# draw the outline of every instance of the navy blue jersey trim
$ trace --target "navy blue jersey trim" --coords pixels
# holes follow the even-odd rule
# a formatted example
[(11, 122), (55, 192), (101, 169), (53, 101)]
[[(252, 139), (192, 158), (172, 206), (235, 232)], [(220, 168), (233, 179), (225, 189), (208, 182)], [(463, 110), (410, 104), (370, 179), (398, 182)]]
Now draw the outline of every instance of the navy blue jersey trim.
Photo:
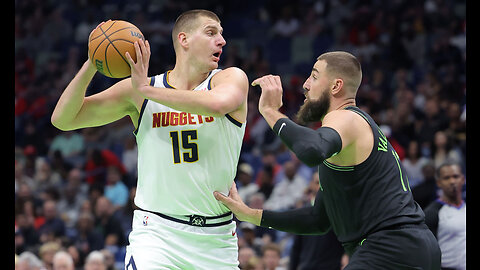
[(163, 83), (166, 88), (170, 88), (175, 89), (175, 87), (174, 87), (168, 83), (168, 76), (171, 70), (170, 70), (166, 72), (163, 77)]
[(156, 76), (152, 76), (154, 77), (151, 77), (150, 86), (154, 86), (155, 82), (155, 80)]
[[(139, 116), (138, 121), (137, 127), (136, 130), (132, 133), (136, 136), (140, 127), (141, 120), (145, 109), (148, 101), (148, 99), (144, 99)], [(152, 77), (152, 81), (154, 81), (154, 77)]]
[[(213, 76), (209, 79), (207, 89), (210, 90), (211, 90), (211, 81), (213, 77)], [(211, 70), (207, 77), (210, 76), (210, 75), (212, 72)]]
[(242, 123), (236, 120), (228, 114), (225, 115), (227, 119), (237, 126), (241, 128), (242, 127)]

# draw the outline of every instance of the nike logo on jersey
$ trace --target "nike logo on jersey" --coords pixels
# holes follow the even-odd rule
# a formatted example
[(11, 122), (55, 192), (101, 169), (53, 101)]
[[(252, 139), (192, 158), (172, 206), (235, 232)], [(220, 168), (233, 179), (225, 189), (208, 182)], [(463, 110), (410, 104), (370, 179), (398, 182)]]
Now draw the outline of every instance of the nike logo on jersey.
[(280, 133), (283, 127), (286, 126), (286, 123), (282, 123), (282, 124), (279, 130), (277, 135), (280, 135)]
[(152, 118), (152, 128), (172, 126), (194, 125), (212, 122), (214, 121), (214, 117), (210, 116), (205, 116), (199, 115), (183, 112), (160, 112), (158, 113), (153, 113)]
[(232, 234), (232, 236), (235, 236), (236, 235), (236, 231), (233, 231)]

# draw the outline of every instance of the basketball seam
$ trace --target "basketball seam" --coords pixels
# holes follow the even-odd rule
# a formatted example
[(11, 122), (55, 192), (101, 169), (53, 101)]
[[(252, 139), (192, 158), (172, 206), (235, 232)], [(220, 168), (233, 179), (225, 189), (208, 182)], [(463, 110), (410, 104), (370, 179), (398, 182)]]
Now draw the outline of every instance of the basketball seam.
[(111, 42), (109, 42), (104, 51), (105, 53), (105, 65), (111, 77), (113, 77), (113, 75), (110, 70), (109, 67), (107, 59), (108, 46), (113, 45)]
[[(114, 47), (117, 52), (128, 66), (130, 67), (130, 65), (126, 59), (125, 58), (116, 47), (112, 42), (111, 40), (110, 43), (113, 47)], [(115, 39), (118, 40), (123, 40), (121, 39)]]
[[(108, 39), (109, 40), (107, 35), (105, 33), (105, 31), (108, 31), (116, 22), (117, 21), (113, 21), (113, 22), (104, 32), (101, 26), (99, 26), (99, 28), (102, 33), (102, 34), (97, 37), (97, 38), (101, 36), (102, 35), (104, 35), (107, 37), (101, 41), (97, 46), (94, 51), (91, 57), (92, 59), (92, 63), (94, 58), (94, 57), (98, 49), (103, 42)], [(106, 58), (105, 59), (106, 61)]]
[[(102, 30), (102, 33), (95, 37), (90, 40), (90, 42), (100, 37), (104, 34)], [(112, 24), (104, 31), (108, 31), (116, 22), (117, 21), (113, 21)], [(99, 28), (101, 29), (101, 25)]]
[[(109, 37), (115, 33), (120, 31), (123, 30), (131, 28), (137, 28), (131, 26), (119, 29), (116, 31), (112, 33), (109, 34), (111, 35), (107, 35), (100, 25), (100, 29), (105, 36), (108, 41), (109, 41), (109, 45), (112, 45), (113, 47), (121, 57), (128, 66), (130, 66), (128, 62), (125, 58), (119, 51), (116, 47), (112, 42)], [(113, 75), (110, 71), (108, 67), (107, 54), (108, 45), (107, 44), (105, 51), (105, 63), (108, 70), (111, 76), (113, 77)], [(117, 40), (123, 40), (121, 39), (114, 39)], [(92, 57), (93, 59), (93, 54)], [(98, 46), (97, 47), (98, 49)]]

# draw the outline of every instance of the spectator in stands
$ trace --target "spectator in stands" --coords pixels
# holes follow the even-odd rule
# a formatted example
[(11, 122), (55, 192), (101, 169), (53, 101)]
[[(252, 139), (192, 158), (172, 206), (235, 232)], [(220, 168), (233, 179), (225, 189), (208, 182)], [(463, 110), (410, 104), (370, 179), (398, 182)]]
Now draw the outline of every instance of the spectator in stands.
[(61, 175), (61, 179), (67, 179), (69, 170), (72, 170), (73, 166), (72, 164), (65, 160), (60, 150), (55, 150), (50, 158), (51, 166), (53, 171)]
[(131, 232), (132, 228), (132, 223), (133, 213), (136, 208), (135, 203), (134, 205), (134, 200), (136, 192), (136, 187), (132, 187), (129, 191), (129, 196), (126, 204), (117, 211), (114, 213), (116, 220), (117, 218), (122, 227), (125, 235), (126, 239), (128, 239), (128, 234)]
[(53, 171), (49, 163), (46, 158), (42, 157), (38, 157), (35, 161), (35, 175), (34, 173), (35, 186), (34, 188), (36, 192), (43, 192), (52, 187), (55, 188), (59, 188), (62, 181), (61, 176), (57, 172)]
[(56, 252), (54, 256), (53, 257), (53, 270), (74, 270), (74, 262), (70, 254), (63, 250), (59, 250), (61, 251)]
[[(324, 235), (295, 235), (293, 245), (291, 249), (289, 265), (288, 269), (293, 270), (339, 270), (340, 266), (341, 258), (344, 253), (343, 247), (336, 237), (332, 230)], [(319, 189), (319, 177), (318, 173), (313, 173), (309, 186), (305, 190), (299, 207), (312, 204)]]
[(122, 164), (120, 159), (111, 151), (107, 149), (91, 149), (89, 152), (89, 157), (86, 162), (85, 166), (86, 180), (89, 185), (98, 184), (105, 185), (106, 181), (106, 174), (108, 166), (114, 166), (118, 168), (122, 176), (127, 173), (125, 166)]
[(434, 140), (432, 148), (432, 155), (435, 166), (437, 169), (441, 165), (447, 161), (454, 161), (460, 164), (463, 164), (463, 159), (459, 152), (452, 143), (452, 138), (448, 136), (445, 132), (440, 130), (436, 132), (434, 136)]
[(40, 242), (45, 243), (49, 241), (52, 241), (58, 238), (65, 236), (65, 223), (60, 217), (57, 211), (57, 206), (55, 201), (51, 200), (46, 200), (43, 204), (43, 215), (45, 219), (45, 223), (38, 228)]
[(277, 35), (281, 37), (291, 37), (298, 31), (300, 27), (300, 22), (294, 15), (293, 5), (288, 5), (283, 7), (281, 12), (281, 16), (274, 24), (272, 30), (274, 35)]
[(79, 168), (73, 168), (68, 171), (65, 185), (70, 186), (75, 189), (76, 195), (78, 199), (78, 200), (83, 201), (88, 198), (88, 189), (89, 189), (88, 185), (85, 181), (85, 174), (83, 170)]
[(258, 191), (259, 187), (258, 186), (254, 181), (253, 183), (253, 170), (252, 166), (247, 163), (240, 163), (238, 166), (236, 182), (237, 184), (239, 195), (246, 201), (247, 201), (249, 196)]
[(411, 140), (408, 145), (406, 153), (406, 156), (402, 162), (407, 174), (410, 187), (413, 189), (424, 181), (422, 170), (423, 167), (429, 162), (429, 158), (421, 156), (420, 147), (417, 140)]
[(117, 210), (124, 206), (128, 202), (129, 194), (127, 186), (122, 182), (122, 176), (117, 167), (113, 166), (109, 166), (107, 169), (106, 180), (106, 184), (104, 192), (105, 197), (110, 200), (113, 206), (114, 210)]
[(33, 253), (29, 251), (25, 251), (19, 255), (16, 265), (15, 270), (42, 270), (46, 269), (43, 264), (41, 260)]
[[(124, 148), (121, 159), (128, 173), (131, 178), (135, 178), (137, 174), (137, 162), (138, 151), (137, 146), (135, 140), (136, 139), (132, 137), (130, 138), (126, 138), (124, 142)], [(132, 187), (136, 186), (133, 183)]]
[[(108, 249), (103, 249), (99, 251), (103, 254), (106, 267), (106, 270), (117, 270), (117, 268), (115, 266), (115, 261), (114, 254)], [(123, 264), (123, 261), (122, 262)]]
[(67, 244), (65, 250), (69, 253), (72, 258), (74, 265), (74, 269), (77, 270), (83, 270), (83, 258), (81, 258), (80, 252), (74, 244)]
[(105, 245), (126, 246), (126, 238), (121, 225), (119, 221), (114, 215), (114, 210), (112, 204), (109, 199), (104, 196), (102, 196), (97, 199), (95, 206), (95, 229), (103, 235), (104, 239)]
[(435, 133), (440, 130), (444, 130), (444, 129), (448, 128), (448, 120), (444, 114), (439, 107), (438, 100), (436, 96), (428, 98), (425, 102), (424, 109), (425, 116), (422, 124), (420, 127), (417, 135), (418, 139), (421, 143), (425, 142), (430, 143), (431, 147), (435, 137)]
[(64, 132), (57, 135), (55, 137), (50, 145), (49, 151), (49, 155), (53, 156), (54, 151), (59, 150), (66, 161), (72, 164), (78, 165), (82, 165), (84, 161), (84, 157), (82, 154), (84, 150), (84, 141), (83, 137), (79, 132), (73, 131), (67, 131), (69, 132)]
[(438, 197), (436, 193), (437, 189), (435, 177), (435, 168), (432, 160), (430, 162), (424, 165), (422, 169), (423, 182), (411, 189), (414, 199), (421, 207), (423, 210), (426, 207)]
[(240, 269), (244, 269), (248, 266), (250, 259), (256, 256), (255, 252), (251, 247), (247, 246), (244, 246), (239, 248), (238, 261), (239, 259), (239, 267)]
[[(94, 230), (94, 217), (89, 211), (83, 211), (79, 216), (76, 227), (76, 233), (74, 237), (72, 237), (72, 242), (75, 248), (79, 255), (79, 260), (82, 261), (91, 251), (96, 250), (101, 250), (104, 246), (104, 239), (102, 234)], [(73, 253), (75, 250), (72, 250)]]
[(289, 209), (294, 207), (296, 202), (303, 196), (303, 193), (307, 185), (307, 181), (298, 173), (298, 168), (293, 161), (288, 161), (283, 164), (284, 172), (284, 178), (279, 181), (274, 187), (271, 195), (266, 201), (264, 205), (265, 209), (276, 210), (284, 210)]
[(79, 194), (77, 187), (72, 183), (68, 183), (63, 190), (61, 197), (57, 205), (57, 210), (60, 214), (60, 216), (65, 223), (67, 231), (73, 230), (77, 222), (80, 212), (81, 204), (83, 203), (83, 199), (77, 195)]
[[(32, 213), (29, 213), (25, 211), (23, 213), (19, 213), (15, 215), (16, 230), (15, 235), (16, 243), (15, 248), (17, 252), (15, 253), (19, 254), (24, 251), (28, 247), (36, 247), (39, 242), (39, 236), (36, 228), (35, 227), (35, 219)], [(20, 240), (17, 247), (17, 236)]]
[(25, 192), (27, 192), (26, 190), (28, 187), (28, 193), (30, 193), (32, 188), (34, 188), (35, 184), (35, 182), (33, 178), (27, 175), (26, 175), (24, 170), (25, 166), (23, 162), (16, 162), (15, 165), (15, 190), (17, 194), (20, 190), (22, 185), (27, 185), (27, 187), (24, 187)]
[(89, 253), (85, 261), (85, 270), (106, 270), (107, 268), (104, 256), (100, 251), (95, 250)]
[(59, 251), (60, 251), (61, 247), (59, 243), (55, 241), (51, 241), (43, 244), (42, 245), (39, 250), (39, 256), (47, 270), (52, 270), (53, 268), (53, 259), (55, 254)]
[(279, 245), (274, 243), (269, 243), (264, 246), (262, 250), (262, 259), (265, 266), (265, 270), (282, 270), (286, 269), (286, 268), (280, 265), (281, 253), (281, 249)]
[(263, 242), (261, 238), (256, 236), (256, 229), (259, 227), (247, 222), (241, 222), (239, 226), (240, 231), (241, 229), (241, 235), (240, 233), (239, 237), (243, 238), (244, 241), (246, 245), (246, 247), (249, 247), (253, 249), (255, 254), (257, 255), (261, 255), (263, 244)]

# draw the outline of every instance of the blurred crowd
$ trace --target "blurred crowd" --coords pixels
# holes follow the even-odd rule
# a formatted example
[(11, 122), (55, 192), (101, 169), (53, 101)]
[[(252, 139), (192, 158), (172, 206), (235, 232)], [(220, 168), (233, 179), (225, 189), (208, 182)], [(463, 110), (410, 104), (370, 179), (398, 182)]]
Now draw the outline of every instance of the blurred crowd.
[[(173, 67), (175, 58), (170, 33), (175, 18), (183, 11), (194, 8), (213, 10), (221, 18), (226, 42), (219, 67), (238, 66), (246, 72), (250, 81), (269, 73), (281, 75), (284, 91), (284, 113), (293, 119), (304, 99), (302, 86), (318, 56), (329, 50), (345, 50), (357, 56), (362, 64), (363, 80), (357, 96), (357, 106), (371, 114), (396, 150), (406, 169), (415, 200), (424, 207), (437, 198), (439, 191), (435, 184), (435, 169), (446, 160), (459, 162), (466, 177), (466, 39), (465, 2), (449, 0), (396, 0), (392, 1), (368, 0), (313, 0), (289, 1), (258, 0), (230, 1), (120, 0), (15, 0), (15, 252), (18, 269), (53, 269), (54, 264), (65, 263), (73, 265), (73, 269), (123, 269), (123, 260), (130, 230), (136, 182), (137, 149), (131, 120), (127, 117), (106, 126), (63, 132), (53, 127), (50, 122), (51, 113), (63, 90), (87, 58), (87, 41), (90, 31), (102, 21), (109, 19), (127, 20), (139, 27), (152, 46), (149, 75), (160, 74)], [(276, 137), (258, 112), (259, 88), (250, 88), (247, 125), (236, 180), (241, 197), (252, 207), (279, 210), (300, 207), (310, 203), (318, 188), (318, 178), (315, 169), (302, 164)], [(322, 261), (327, 269), (339, 269), (348, 262), (335, 236), (302, 237), (258, 227), (247, 223), (238, 223), (239, 259), (241, 269), (294, 269), (312, 259)], [(118, 80), (96, 74), (87, 91), (90, 95), (107, 88)], [(313, 123), (310, 127), (318, 128), (322, 123)], [(310, 256), (313, 250), (325, 250)]]

